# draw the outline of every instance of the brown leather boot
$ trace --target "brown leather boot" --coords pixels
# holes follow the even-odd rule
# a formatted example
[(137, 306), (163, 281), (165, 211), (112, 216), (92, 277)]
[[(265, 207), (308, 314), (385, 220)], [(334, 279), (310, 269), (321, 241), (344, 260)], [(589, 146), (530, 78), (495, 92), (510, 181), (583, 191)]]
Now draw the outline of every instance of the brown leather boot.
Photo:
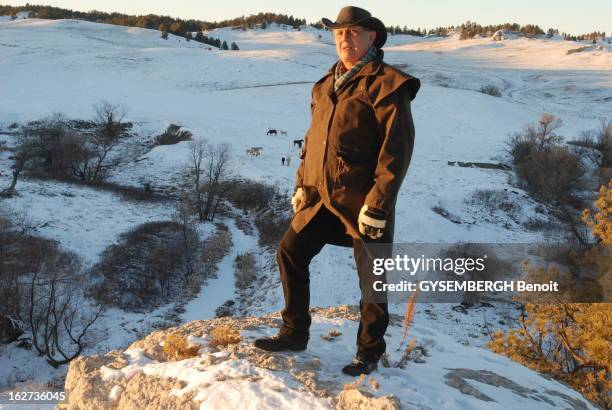
[(309, 338), (305, 336), (300, 337), (280, 332), (274, 336), (256, 339), (254, 343), (254, 346), (267, 351), (282, 351), (286, 350), (295, 351), (301, 351), (306, 350)]

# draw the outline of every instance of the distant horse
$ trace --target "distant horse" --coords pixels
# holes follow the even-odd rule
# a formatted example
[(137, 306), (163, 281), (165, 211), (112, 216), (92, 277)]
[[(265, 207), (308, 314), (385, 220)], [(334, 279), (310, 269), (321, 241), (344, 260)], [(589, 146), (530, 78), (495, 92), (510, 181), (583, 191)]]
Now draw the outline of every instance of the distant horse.
[(267, 133), (266, 135), (277, 135), (277, 130), (273, 129), (270, 129)]
[(302, 147), (302, 145), (304, 141), (304, 139), (297, 139), (299, 140), (294, 140), (293, 142), (294, 146), (296, 146), (301, 149)]

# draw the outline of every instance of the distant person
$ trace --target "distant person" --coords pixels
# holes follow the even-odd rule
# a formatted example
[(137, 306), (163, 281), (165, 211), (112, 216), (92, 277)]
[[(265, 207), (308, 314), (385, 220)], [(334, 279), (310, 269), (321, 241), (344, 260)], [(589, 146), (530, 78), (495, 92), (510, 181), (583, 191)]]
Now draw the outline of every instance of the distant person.
[(287, 157), (286, 160), (286, 165), (289, 166), (290, 166), (291, 158), (292, 157)]
[(286, 165), (285, 164), (285, 157), (282, 157), (282, 166)]
[(395, 207), (398, 193), (411, 159), (415, 135), (410, 105), (420, 87), (419, 80), (383, 62), (383, 47), (387, 36), (384, 24), (364, 9), (348, 6), (340, 10), (336, 23), (324, 18), (323, 25), (332, 30), (339, 59), (312, 88), (311, 121), (297, 174), (292, 202), (294, 213), (290, 226), (281, 240), (276, 253), (285, 301), (282, 313), (283, 325), (277, 335), (255, 340), (255, 346), (268, 351), (299, 351), (307, 348), (311, 318), (310, 313), (309, 264), (326, 244), (353, 247), (362, 292), (360, 304), (360, 322), (357, 337), (357, 352), (353, 362), (341, 369), (345, 373), (355, 376), (372, 372), (386, 349), (384, 336), (389, 320), (386, 294), (376, 294), (374, 299), (365, 296), (372, 292), (372, 257), (365, 243), (389, 243), (393, 242)]

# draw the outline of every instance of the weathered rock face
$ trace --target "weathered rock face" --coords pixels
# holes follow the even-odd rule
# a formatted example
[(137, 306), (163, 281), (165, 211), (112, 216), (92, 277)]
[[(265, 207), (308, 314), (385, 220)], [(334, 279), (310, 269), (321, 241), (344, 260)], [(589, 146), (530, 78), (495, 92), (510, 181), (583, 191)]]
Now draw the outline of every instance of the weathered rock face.
[[(357, 386), (343, 390), (343, 383), (319, 380), (318, 373), (321, 368), (321, 360), (316, 357), (296, 357), (296, 355), (272, 354), (256, 348), (249, 341), (213, 348), (207, 342), (213, 329), (228, 326), (241, 332), (269, 328), (273, 334), (282, 323), (278, 313), (262, 317), (233, 318), (229, 317), (191, 322), (177, 328), (155, 332), (134, 343), (125, 351), (112, 351), (103, 356), (79, 357), (71, 363), (66, 379), (65, 388), (68, 395), (67, 403), (59, 405), (60, 409), (162, 409), (198, 409), (202, 401), (196, 389), (188, 389), (190, 381), (151, 373), (151, 368), (174, 365), (168, 359), (162, 344), (169, 334), (181, 333), (191, 342), (202, 344), (198, 355), (194, 358), (173, 363), (194, 362), (187, 367), (194, 367), (202, 373), (208, 371), (215, 373), (210, 377), (204, 377), (202, 384), (211, 385), (239, 380), (243, 383), (257, 383), (269, 376), (270, 371), (284, 374), (291, 387), (279, 385), (274, 388), (291, 399), (308, 408), (381, 409), (399, 409), (399, 400), (393, 396), (377, 397)], [(343, 306), (337, 308), (313, 309), (313, 313), (329, 318), (358, 319), (358, 313), (355, 308)], [(230, 366), (226, 366), (225, 371), (219, 371), (220, 363), (231, 362), (247, 362), (250, 367), (266, 370), (268, 374), (232, 374)], [(173, 372), (163, 371), (168, 375)], [(175, 393), (182, 390), (181, 395)]]
[[(276, 333), (281, 324), (279, 312), (261, 317), (221, 318), (191, 322), (176, 328), (155, 332), (136, 342), (124, 351), (112, 351), (102, 356), (81, 357), (71, 362), (65, 385), (69, 401), (58, 408), (65, 409), (196, 409), (203, 405), (207, 408), (256, 409), (429, 409), (444, 407), (449, 409), (478, 408), (509, 408), (519, 402), (530, 408), (568, 407), (580, 409), (594, 408), (576, 392), (560, 384), (509, 360), (484, 349), (460, 345), (444, 335), (419, 327), (411, 330), (423, 355), (413, 355), (402, 361), (403, 349), (396, 349), (402, 339), (401, 318), (393, 314), (386, 337), (388, 357), (379, 364), (379, 369), (366, 377), (357, 379), (342, 374), (340, 369), (353, 358), (359, 314), (355, 307), (312, 308), (313, 322), (308, 350), (303, 352), (271, 353), (255, 348), (252, 343), (255, 338)], [(190, 347), (186, 356), (167, 353), (169, 346), (163, 346), (169, 335), (183, 334)], [(239, 331), (242, 340), (229, 345), (218, 345), (217, 333), (221, 328)]]

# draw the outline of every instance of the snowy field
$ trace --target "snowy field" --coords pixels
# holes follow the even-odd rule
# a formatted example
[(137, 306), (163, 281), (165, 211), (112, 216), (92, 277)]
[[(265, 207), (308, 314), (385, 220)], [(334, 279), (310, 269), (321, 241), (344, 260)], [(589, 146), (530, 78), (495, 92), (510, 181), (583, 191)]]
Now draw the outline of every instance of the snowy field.
[[(292, 140), (303, 138), (309, 124), (310, 87), (337, 60), (330, 33), (307, 27), (300, 31), (276, 29), (240, 31), (220, 29), (204, 34), (239, 44), (240, 51), (208, 50), (208, 46), (171, 35), (164, 41), (157, 31), (70, 20), (9, 19), (0, 16), (0, 140), (10, 146), (16, 142), (7, 131), (11, 123), (24, 123), (60, 112), (73, 119), (92, 119), (93, 105), (103, 100), (123, 105), (141, 138), (149, 139), (174, 123), (213, 143), (230, 143), (232, 151), (231, 174), (274, 184), (288, 192), (292, 190), (299, 159)], [(450, 166), (446, 161), (504, 162), (507, 136), (547, 112), (561, 117), (564, 123), (559, 132), (568, 140), (576, 139), (582, 130), (593, 128), (612, 111), (612, 49), (604, 44), (603, 49), (566, 54), (568, 50), (585, 45), (554, 39), (512, 39), (496, 42), (486, 39), (422, 39), (405, 35), (388, 36), (384, 59), (422, 80), (422, 88), (411, 107), (417, 132), (413, 158), (397, 203), (396, 242), (478, 242), (527, 243), (545, 240), (543, 233), (526, 231), (520, 223), (542, 216), (535, 211), (538, 203), (509, 183), (510, 171)], [(19, 180), (17, 197), (0, 202), (1, 207), (10, 212), (25, 213), (40, 235), (60, 241), (62, 246), (78, 254), (87, 266), (95, 263), (104, 249), (115, 242), (121, 233), (148, 221), (173, 219), (173, 204), (145, 204), (122, 199), (110, 193), (53, 181)], [(311, 265), (311, 306), (330, 306), (358, 301), (357, 276), (353, 266), (352, 250), (327, 246)], [(187, 166), (188, 144), (157, 147), (115, 171), (110, 181), (141, 187), (146, 180), (157, 186), (178, 185)], [(241, 231), (227, 220), (235, 245), (219, 266), (218, 277), (187, 305), (184, 320), (211, 318), (217, 306), (234, 295), (232, 262), (235, 254), (256, 248), (257, 237)], [(417, 326), (429, 326), (461, 342), (482, 346), (482, 335), (471, 336), (489, 313), (480, 311), (470, 317), (435, 306), (420, 306), (416, 319)], [(106, 337), (102, 348), (122, 348), (151, 327), (155, 314), (141, 315), (112, 312), (96, 324)], [(487, 221), (482, 211), (465, 202), (476, 190), (507, 190), (520, 210), (515, 220), (502, 216), (504, 223)], [(8, 384), (35, 377), (41, 381), (61, 375), (61, 370), (45, 374), (42, 358), (25, 357), (21, 350), (10, 347), (0, 351), (0, 361), (11, 359), (23, 364), (19, 377), (8, 367), (0, 366), (0, 391)], [(264, 286), (255, 292), (250, 312), (257, 315), (284, 307), (277, 271), (269, 268)], [(11, 163), (8, 151), (0, 154), (0, 188), (9, 185)], [(502, 92), (500, 99), (479, 92), (480, 87), (495, 84)], [(449, 211), (463, 223), (453, 223), (432, 210), (436, 205)], [(252, 146), (263, 146), (262, 155), (254, 159), (244, 152)], [(287, 131), (287, 136), (265, 135), (269, 128)], [(292, 158), (291, 166), (281, 166), (281, 157)], [(91, 346), (89, 353), (102, 351), (101, 346)], [(441, 311), (432, 319), (432, 309)], [(401, 314), (402, 305), (392, 309)]]

